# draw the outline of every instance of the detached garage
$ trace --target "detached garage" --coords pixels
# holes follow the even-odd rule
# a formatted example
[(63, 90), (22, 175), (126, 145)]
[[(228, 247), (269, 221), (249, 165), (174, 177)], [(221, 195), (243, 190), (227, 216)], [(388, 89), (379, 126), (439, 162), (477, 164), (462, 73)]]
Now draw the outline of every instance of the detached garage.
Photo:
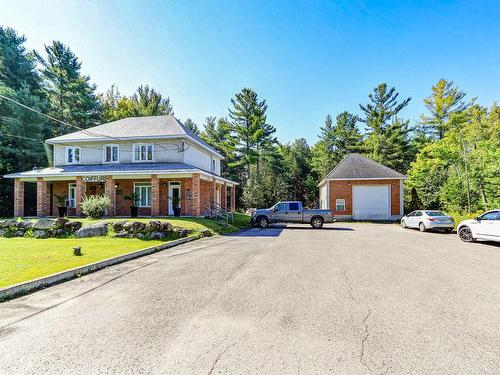
[(334, 215), (339, 219), (372, 220), (397, 220), (403, 216), (403, 181), (406, 176), (394, 170), (358, 154), (354, 153), (344, 158), (319, 184), (320, 207), (332, 210)]

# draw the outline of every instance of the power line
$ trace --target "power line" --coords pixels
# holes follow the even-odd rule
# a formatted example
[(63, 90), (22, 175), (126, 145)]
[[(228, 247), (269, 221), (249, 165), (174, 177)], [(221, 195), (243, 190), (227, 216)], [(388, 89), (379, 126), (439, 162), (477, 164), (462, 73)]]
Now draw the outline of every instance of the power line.
[[(2, 98), (20, 106), (31, 111), (40, 115), (48, 118), (59, 123), (79, 130), (85, 134), (92, 136), (97, 136), (111, 139), (116, 141), (128, 143), (136, 143), (134, 142), (125, 140), (107, 135), (98, 133), (87, 129), (82, 128), (76, 125), (71, 124), (53, 117), (28, 106), (4, 95), (0, 94), (0, 98)], [(184, 152), (185, 150), (184, 146), (182, 145), (175, 144), (177, 152)], [(152, 142), (152, 144), (156, 145), (162, 148), (167, 151), (173, 151), (173, 149), (169, 150), (161, 144)]]

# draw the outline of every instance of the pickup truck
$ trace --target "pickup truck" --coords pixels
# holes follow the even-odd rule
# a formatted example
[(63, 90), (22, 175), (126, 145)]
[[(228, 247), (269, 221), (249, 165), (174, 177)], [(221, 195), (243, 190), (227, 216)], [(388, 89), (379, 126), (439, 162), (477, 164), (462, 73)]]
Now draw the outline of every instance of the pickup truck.
[(274, 206), (268, 209), (257, 209), (252, 212), (251, 219), (251, 223), (262, 228), (267, 228), (272, 223), (307, 223), (316, 229), (320, 229), (325, 222), (334, 222), (334, 219), (330, 209), (304, 209), (302, 203), (298, 201), (277, 202)]

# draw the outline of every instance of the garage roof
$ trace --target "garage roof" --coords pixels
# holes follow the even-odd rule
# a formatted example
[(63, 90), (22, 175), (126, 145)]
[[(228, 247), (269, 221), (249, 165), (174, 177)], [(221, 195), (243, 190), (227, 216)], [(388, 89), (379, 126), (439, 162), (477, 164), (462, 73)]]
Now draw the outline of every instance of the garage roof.
[(406, 176), (390, 168), (356, 153), (351, 153), (344, 158), (325, 178), (325, 180), (363, 179), (405, 179)]

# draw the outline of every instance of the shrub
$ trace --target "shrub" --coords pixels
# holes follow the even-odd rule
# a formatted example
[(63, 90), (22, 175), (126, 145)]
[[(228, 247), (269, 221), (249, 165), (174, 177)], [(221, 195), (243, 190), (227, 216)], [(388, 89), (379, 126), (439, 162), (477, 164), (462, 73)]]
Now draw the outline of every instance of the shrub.
[(82, 211), (84, 215), (92, 219), (96, 219), (101, 217), (105, 215), (107, 209), (111, 206), (111, 201), (109, 197), (105, 195), (93, 195), (89, 196), (84, 196), (83, 201), (82, 199), (81, 205)]

